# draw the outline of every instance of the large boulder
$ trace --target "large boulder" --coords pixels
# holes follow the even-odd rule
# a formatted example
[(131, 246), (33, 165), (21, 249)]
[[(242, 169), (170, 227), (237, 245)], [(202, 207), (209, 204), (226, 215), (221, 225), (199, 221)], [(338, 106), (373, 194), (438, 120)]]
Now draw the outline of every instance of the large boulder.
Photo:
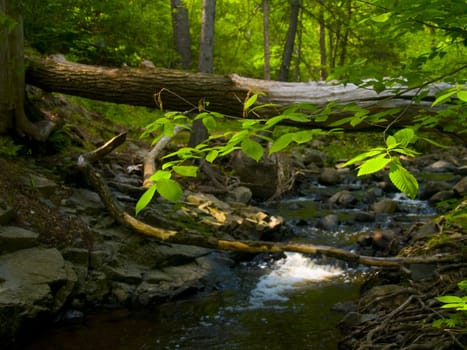
[(59, 251), (55, 249), (33, 248), (20, 250), (0, 256), (0, 344), (9, 344), (25, 324), (39, 317), (51, 317), (62, 308), (72, 291), (76, 280), (76, 276), (69, 263), (65, 261)]

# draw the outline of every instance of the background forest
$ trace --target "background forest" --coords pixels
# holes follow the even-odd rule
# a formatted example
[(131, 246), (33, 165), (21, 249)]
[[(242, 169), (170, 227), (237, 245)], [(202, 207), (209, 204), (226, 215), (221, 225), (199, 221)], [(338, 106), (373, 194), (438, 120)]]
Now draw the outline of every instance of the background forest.
[(467, 17), (467, 3), (463, 0), (422, 0), (406, 1), (384, 0), (344, 0), (340, 1), (308, 0), (279, 1), (275, 0), (208, 0), (152, 0), (113, 1), (68, 0), (40, 1), (36, 0), (25, 0), (23, 13), (25, 36), (28, 44), (43, 54), (64, 53), (68, 59), (84, 63), (114, 66), (138, 66), (143, 59), (151, 60), (158, 67), (178, 68), (198, 70), (198, 59), (205, 47), (200, 48), (203, 6), (215, 11), (215, 24), (212, 43), (214, 52), (211, 70), (217, 74), (233, 73), (256, 78), (270, 78), (274, 80), (302, 81), (326, 79), (350, 79), (357, 82), (362, 78), (405, 77), (412, 86), (442, 75), (444, 81), (461, 81), (466, 77), (465, 69), (449, 76), (449, 72), (465, 63), (467, 39), (466, 29)]

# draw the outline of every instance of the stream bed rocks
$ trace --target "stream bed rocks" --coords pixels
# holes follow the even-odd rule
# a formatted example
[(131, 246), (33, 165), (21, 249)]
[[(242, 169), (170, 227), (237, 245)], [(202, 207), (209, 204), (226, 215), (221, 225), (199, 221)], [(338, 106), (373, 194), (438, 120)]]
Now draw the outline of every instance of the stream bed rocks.
[[(73, 320), (81, 318), (89, 307), (107, 306), (112, 307), (151, 306), (165, 301), (220, 289), (228, 280), (229, 267), (235, 264), (235, 255), (198, 247), (160, 243), (132, 232), (118, 224), (107, 213), (98, 195), (84, 184), (69, 183), (52, 175), (43, 165), (23, 163), (21, 168), (10, 160), (0, 158), (1, 166), (5, 170), (0, 181), (0, 302), (0, 343), (9, 344), (25, 329), (41, 320)], [(377, 218), (393, 215), (403, 217), (408, 215), (390, 195), (394, 190), (386, 179), (376, 176), (365, 181), (360, 187), (363, 191), (355, 192), (355, 184), (362, 181), (347, 172), (323, 164), (310, 163), (312, 177), (297, 184), (296, 193), (307, 195), (311, 183), (326, 190), (314, 199), (327, 214), (308, 212), (311, 220), (291, 225), (282, 218), (250, 204), (255, 191), (245, 186), (238, 187), (223, 197), (186, 190), (181, 204), (175, 205), (160, 199), (140, 213), (140, 219), (150, 224), (171, 229), (188, 229), (225, 239), (283, 239), (297, 234), (295, 225), (313, 225), (331, 231), (342, 225), (375, 222)], [(421, 159), (420, 164), (411, 166), (411, 171), (423, 173), (420, 196), (434, 204), (466, 196), (466, 174), (467, 154), (464, 149), (459, 149), (449, 165), (439, 163), (435, 156)], [(396, 225), (362, 234), (356, 243), (361, 252), (370, 255), (395, 254), (404, 244), (418, 242), (437, 233), (436, 228), (431, 232), (428, 225), (409, 232)], [(134, 208), (141, 183), (141, 173), (127, 170), (130, 165), (115, 156), (100, 166), (115, 196), (130, 213)], [(356, 311), (353, 319), (342, 328), (351, 329), (380, 316), (379, 310)], [(411, 274), (425, 279), (434, 275), (433, 265), (427, 272), (415, 267)], [(330, 212), (342, 208), (349, 209), (353, 215), (342, 217)], [(10, 194), (15, 187), (21, 192)], [(255, 190), (260, 184), (250, 184)], [(392, 294), (406, 293), (392, 290)], [(260, 181), (265, 177), (255, 176)]]

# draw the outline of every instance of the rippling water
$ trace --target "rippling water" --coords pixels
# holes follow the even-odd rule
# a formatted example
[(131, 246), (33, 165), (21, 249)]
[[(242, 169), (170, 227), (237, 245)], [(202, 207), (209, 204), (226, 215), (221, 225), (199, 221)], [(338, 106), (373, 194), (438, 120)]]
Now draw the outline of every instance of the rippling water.
[(169, 350), (252, 349), (336, 349), (338, 336), (336, 326), (342, 315), (330, 310), (335, 303), (357, 296), (358, 285), (351, 272), (328, 265), (320, 265), (309, 258), (297, 253), (287, 253), (285, 257), (270, 263), (260, 262), (254, 266), (245, 264), (232, 271), (232, 288), (195, 299), (164, 304), (150, 311), (140, 312), (118, 311), (107, 311), (88, 316), (84, 324), (48, 330), (21, 349), (26, 350), (38, 349), (45, 350), (107, 350), (148, 350), (165, 349)]

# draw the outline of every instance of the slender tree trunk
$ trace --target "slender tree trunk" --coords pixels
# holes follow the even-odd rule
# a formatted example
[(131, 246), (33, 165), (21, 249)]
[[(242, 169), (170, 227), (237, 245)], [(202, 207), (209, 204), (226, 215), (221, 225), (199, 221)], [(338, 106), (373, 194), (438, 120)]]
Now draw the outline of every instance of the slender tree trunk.
[(300, 75), (301, 54), (302, 40), (302, 35), (303, 11), (300, 10), (299, 15), (299, 19), (297, 27), (297, 43), (296, 52), (295, 69), (295, 73), (294, 80), (297, 82), (301, 80)]
[[(202, 22), (201, 35), (199, 58), (198, 71), (202, 73), (213, 73), (214, 40), (215, 30), (215, 14), (216, 0), (203, 0)], [(193, 129), (190, 137), (189, 146), (194, 147), (204, 141), (208, 136), (208, 132), (201, 119), (193, 121)]]
[(350, 31), (350, 23), (352, 15), (352, 0), (347, 0), (346, 5), (347, 6), (346, 11), (346, 20), (344, 34), (343, 34), (340, 46), (341, 48), (339, 59), (339, 66), (343, 66), (345, 63), (347, 52), (348, 39)]
[(215, 23), (215, 14), (216, 0), (203, 0), (202, 22), (200, 47), (198, 69), (199, 72), (212, 73), (213, 71), (213, 63)]
[(262, 7), (263, 5), (263, 27), (264, 49), (264, 79), (266, 80), (270, 80), (271, 78), (270, 67), (270, 56), (269, 33), (269, 7), (268, 0), (263, 0)]
[(324, 16), (324, 11), (321, 7), (319, 14), (319, 33), (320, 55), (320, 79), (322, 80), (326, 80), (327, 76), (327, 71), (326, 67), (327, 63), (326, 46), (325, 27)]
[(191, 42), (189, 28), (189, 24), (188, 11), (182, 0), (171, 0), (172, 18), (175, 48), (180, 58), (181, 62), (181, 67), (185, 69), (189, 68), (191, 65), (192, 59)]
[(285, 44), (279, 73), (278, 78), (279, 81), (288, 81), (289, 74), (291, 61), (292, 60), (293, 50), (297, 29), (299, 11), (301, 4), (300, 0), (292, 0), (291, 5), (291, 11), (289, 25)]

